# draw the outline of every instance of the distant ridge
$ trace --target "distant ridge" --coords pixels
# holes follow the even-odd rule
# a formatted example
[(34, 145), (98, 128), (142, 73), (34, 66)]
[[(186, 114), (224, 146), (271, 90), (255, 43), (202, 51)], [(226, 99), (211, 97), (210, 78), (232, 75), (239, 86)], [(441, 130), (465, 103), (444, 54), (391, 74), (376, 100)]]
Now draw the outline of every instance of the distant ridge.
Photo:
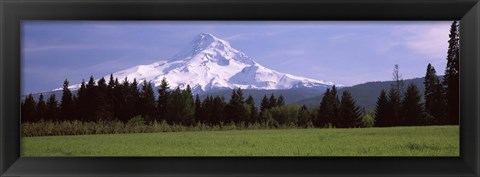
[[(355, 85), (350, 87), (338, 88), (339, 98), (344, 90), (348, 90), (352, 95), (355, 99), (358, 105), (365, 108), (366, 110), (370, 110), (375, 108), (376, 101), (382, 89), (385, 89), (385, 92), (389, 90), (394, 81), (378, 81), (374, 82), (368, 82), (361, 84)], [(301, 100), (293, 103), (293, 104), (297, 104), (302, 105), (304, 104), (310, 107), (318, 107), (323, 96), (323, 92), (322, 95), (317, 96)], [(405, 89), (410, 83), (414, 83), (419, 89), (423, 101), (423, 95), (425, 88), (423, 83), (424, 77), (420, 78), (408, 79), (404, 80)], [(443, 80), (443, 76), (439, 76), (439, 80)]]

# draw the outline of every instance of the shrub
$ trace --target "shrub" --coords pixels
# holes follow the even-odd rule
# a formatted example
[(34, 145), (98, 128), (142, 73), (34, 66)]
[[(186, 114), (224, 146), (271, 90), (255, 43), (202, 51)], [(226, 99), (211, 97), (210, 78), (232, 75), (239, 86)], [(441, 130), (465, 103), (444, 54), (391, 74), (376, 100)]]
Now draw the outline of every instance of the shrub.
[(369, 112), (365, 114), (362, 118), (361, 128), (362, 127), (374, 127), (375, 125), (375, 112), (373, 111), (369, 111)]

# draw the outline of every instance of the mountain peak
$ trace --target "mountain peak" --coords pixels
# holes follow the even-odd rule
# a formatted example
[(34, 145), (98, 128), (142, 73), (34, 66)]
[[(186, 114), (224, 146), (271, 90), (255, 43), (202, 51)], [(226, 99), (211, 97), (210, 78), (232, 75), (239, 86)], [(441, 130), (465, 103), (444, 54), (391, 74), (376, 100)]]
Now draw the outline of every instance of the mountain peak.
[(209, 33), (199, 33), (191, 42), (191, 44), (199, 49), (206, 49), (209, 47), (213, 48), (220, 47), (231, 48), (230, 44), (227, 41), (220, 39)]
[(199, 33), (197, 36), (197, 38), (206, 39), (219, 39), (213, 35), (214, 34), (208, 33)]
[(218, 38), (213, 35), (209, 33), (200, 33), (194, 37), (192, 41), (182, 51), (175, 55), (170, 59), (173, 61), (182, 61), (196, 59), (213, 61), (222, 65), (228, 64), (230, 60), (235, 60), (235, 61), (247, 64), (252, 64), (256, 63), (243, 53), (237, 50), (230, 46), (229, 42)]
[(209, 33), (200, 33), (194, 37), (186, 47), (177, 54), (172, 57), (171, 60), (186, 60), (190, 59), (196, 55), (209, 48), (214, 48), (219, 44), (223, 44), (223, 46), (227, 46), (229, 47), (231, 46), (227, 42), (220, 39)]

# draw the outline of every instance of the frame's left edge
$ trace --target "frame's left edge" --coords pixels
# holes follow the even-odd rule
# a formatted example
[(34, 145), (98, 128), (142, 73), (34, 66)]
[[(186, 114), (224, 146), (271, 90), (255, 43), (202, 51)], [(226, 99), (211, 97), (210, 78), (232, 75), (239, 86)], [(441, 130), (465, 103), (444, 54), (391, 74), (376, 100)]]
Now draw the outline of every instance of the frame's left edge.
[(1, 99), (3, 96), (2, 88), (3, 86), (3, 75), (2, 71), (3, 71), (2, 67), (4, 66), (3, 61), (3, 49), (4, 45), (3, 40), (4, 42), (3, 30), (4, 26), (3, 25), (4, 19), (3, 12), (4, 14), (3, 7), (3, 0), (0, 0), (0, 177), (6, 170), (4, 166), (4, 160), (3, 158), (5, 153), (4, 152), (4, 137), (3, 129), (4, 131), (3, 125), (4, 127), (3, 118), (3, 99)]
[[(15, 132), (19, 132), (20, 129), (19, 120), (14, 117), (19, 117), (19, 107), (20, 101), (18, 97), (20, 94), (20, 86), (19, 79), (14, 76), (19, 75), (20, 67), (20, 61), (16, 58), (20, 58), (20, 52), (18, 48), (20, 41), (20, 25), (16, 7), (10, 1), (0, 0), (1, 10), (0, 8), (1, 17), (0, 40), (1, 38), (0, 67), (0, 139), (0, 176), (4, 176), (7, 170), (18, 160), (20, 153), (19, 133), (12, 133)], [(6, 104), (6, 100), (9, 100), (8, 104)], [(13, 118), (6, 117), (8, 116), (13, 116)]]

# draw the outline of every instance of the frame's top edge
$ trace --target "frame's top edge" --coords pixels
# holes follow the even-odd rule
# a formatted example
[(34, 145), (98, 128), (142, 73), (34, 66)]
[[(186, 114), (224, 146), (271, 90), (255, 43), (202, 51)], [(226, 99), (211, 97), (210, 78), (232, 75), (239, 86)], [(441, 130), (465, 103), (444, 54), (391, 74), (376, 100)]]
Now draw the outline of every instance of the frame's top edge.
[(310, 3), (320, 4), (325, 3), (333, 3), (337, 4), (348, 3), (359, 3), (363, 4), (374, 3), (433, 3), (476, 3), (480, 2), (480, 0), (298, 0), (292, 1), (294, 0), (3, 0), (3, 2), (12, 3), (267, 3), (272, 4), (293, 3), (295, 4)]

